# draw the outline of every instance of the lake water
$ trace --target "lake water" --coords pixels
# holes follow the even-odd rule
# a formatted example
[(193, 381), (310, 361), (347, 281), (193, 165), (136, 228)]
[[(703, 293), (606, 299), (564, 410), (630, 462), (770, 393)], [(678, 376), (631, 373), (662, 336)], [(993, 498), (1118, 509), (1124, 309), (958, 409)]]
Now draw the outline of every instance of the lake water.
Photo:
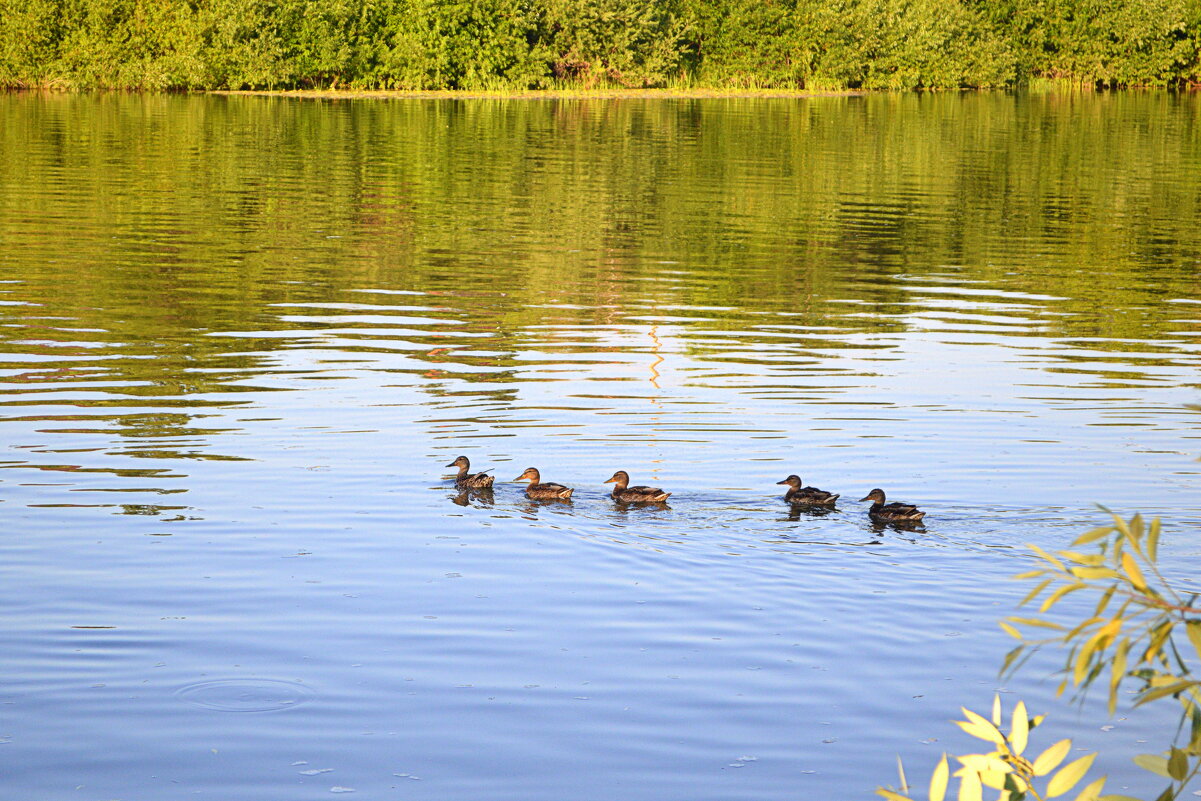
[[(894, 779), (897, 753), (922, 781), (942, 750), (970, 747), (949, 722), (961, 705), (987, 710), (1009, 640), (995, 625), (1025, 593), (1026, 542), (1056, 549), (1105, 518), (1094, 504), (1165, 518), (1164, 559), (1178, 581), (1193, 581), (1201, 553), (1201, 350), (1201, 95), (1133, 92), (1091, 95), (915, 95), (752, 100), (322, 101), (245, 97), (0, 95), (0, 665), (0, 796), (11, 799), (309, 799), (344, 793), (419, 801), (707, 801), (857, 798)], [(1171, 709), (1105, 713), (1054, 699), (1049, 654), (1004, 687), (1051, 717), (1037, 744), (1072, 735), (1128, 793), (1159, 791), (1127, 758), (1169, 741)], [(877, 530), (856, 501), (875, 486), (927, 510), (925, 531)], [(830, 515), (790, 514), (775, 483), (791, 473), (844, 497)], [(617, 469), (673, 493), (667, 508), (618, 508), (601, 483)], [(528, 466), (577, 489), (572, 504), (531, 504), (511, 480)], [(456, 495), (443, 466), (462, 453), (498, 479), (492, 498)]]

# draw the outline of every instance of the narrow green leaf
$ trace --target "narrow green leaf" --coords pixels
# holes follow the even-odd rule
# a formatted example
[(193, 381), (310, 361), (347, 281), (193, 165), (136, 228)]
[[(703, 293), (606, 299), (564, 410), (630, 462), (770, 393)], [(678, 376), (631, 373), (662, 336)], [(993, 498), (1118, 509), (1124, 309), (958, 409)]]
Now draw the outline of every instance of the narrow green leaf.
[(1135, 706), (1140, 706), (1149, 702), (1166, 696), (1173, 695), (1195, 685), (1197, 682), (1189, 681), (1178, 681), (1166, 686), (1159, 687), (1141, 694), (1135, 702)]
[(1040, 754), (1034, 761), (1032, 768), (1034, 776), (1042, 776), (1048, 774), (1059, 765), (1070, 751), (1072, 743), (1071, 739), (1064, 739), (1052, 745)]
[(1100, 616), (1105, 611), (1116, 590), (1116, 586), (1110, 586), (1105, 591), (1099, 600), (1096, 608), (1094, 612), (1094, 616)]
[(1067, 792), (1081, 780), (1091, 766), (1096, 757), (1095, 753), (1076, 759), (1057, 772), (1048, 783), (1046, 789), (1046, 798), (1052, 798), (1057, 797)]
[(1143, 536), (1144, 532), (1144, 523), (1140, 513), (1136, 513), (1129, 523), (1130, 536), (1136, 547)]
[(1176, 781), (1183, 781), (1188, 772), (1188, 759), (1185, 753), (1175, 746), (1170, 749), (1170, 754), (1167, 765), (1169, 776)]
[(894, 791), (884, 788), (876, 788), (876, 794), (890, 801), (913, 801), (909, 798)]
[(1120, 574), (1109, 568), (1097, 566), (1098, 567), (1074, 567), (1069, 570), (1070, 574), (1076, 578), (1084, 580), (1108, 578), (1109, 579), (1120, 578)]
[(1168, 771), (1168, 760), (1164, 757), (1152, 754), (1141, 754), (1134, 757), (1133, 760), (1137, 765), (1145, 770), (1170, 779), (1171, 777)]
[(929, 801), (944, 801), (949, 779), (949, 771), (946, 753), (944, 752), (940, 761), (933, 772), (930, 783), (929, 792)]
[(1142, 801), (1142, 799), (1120, 794), (1107, 794), (1098, 798), (1098, 801)]

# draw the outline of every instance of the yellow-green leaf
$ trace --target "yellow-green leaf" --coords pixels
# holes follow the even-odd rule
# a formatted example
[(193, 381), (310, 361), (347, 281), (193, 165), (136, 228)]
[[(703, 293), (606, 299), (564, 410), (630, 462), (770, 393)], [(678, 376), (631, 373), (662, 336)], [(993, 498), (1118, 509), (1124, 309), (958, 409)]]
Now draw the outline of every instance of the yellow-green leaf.
[(1106, 782), (1106, 777), (1101, 777), (1088, 785), (1076, 796), (1075, 801), (1097, 801), (1101, 790)]
[(1096, 608), (1094, 612), (1094, 616), (1099, 616), (1104, 612), (1115, 592), (1117, 586), (1110, 586), (1105, 591), (1099, 600)]
[(1108, 536), (1114, 530), (1112, 526), (1106, 526), (1093, 529), (1079, 536), (1072, 544), (1073, 547), (1090, 543)]
[(1139, 696), (1134, 706), (1140, 706), (1151, 701), (1170, 695), (1173, 695), (1195, 685), (1197, 682), (1189, 681), (1178, 681), (1149, 691)]
[(1000, 621), (1000, 627), (1004, 630), (1005, 634), (1008, 634), (1016, 640), (1022, 639), (1022, 633), (1004, 621)]
[(1051, 622), (1033, 618), (1011, 617), (1007, 618), (1014, 623), (1057, 630), (1065, 630), (1065, 626)]
[(1111, 716), (1116, 712), (1117, 691), (1121, 681), (1126, 674), (1127, 656), (1130, 645), (1129, 639), (1124, 638), (1115, 650), (1115, 654), (1112, 662), (1111, 677), (1108, 698), (1108, 712)]
[(1168, 771), (1168, 760), (1162, 756), (1151, 754), (1141, 754), (1134, 757), (1133, 760), (1137, 765), (1145, 770), (1170, 779), (1171, 777)]
[(1073, 761), (1058, 771), (1049, 781), (1046, 788), (1046, 798), (1053, 798), (1064, 794), (1079, 782), (1088, 771), (1096, 757), (1094, 753)]
[(1033, 544), (1028, 544), (1029, 548), (1046, 561), (1050, 563), (1060, 571), (1066, 570), (1063, 564), (1060, 560), (1048, 553), (1038, 546)]
[(1177, 748), (1172, 746), (1167, 765), (1169, 776), (1176, 781), (1182, 781), (1188, 773), (1188, 759), (1184, 752)]
[(890, 801), (912, 801), (910, 798), (894, 791), (884, 788), (877, 788), (876, 794)]
[(1131, 583), (1136, 589), (1145, 590), (1147, 586), (1142, 573), (1134, 557), (1128, 552), (1122, 554), (1122, 567)]
[(1119, 574), (1110, 568), (1095, 566), (1072, 567), (1069, 572), (1076, 578), (1085, 580), (1107, 578), (1119, 578)]
[(1039, 595), (1052, 581), (1052, 578), (1045, 578), (1031, 589), (1018, 604), (1019, 607), (1023, 606)]
[(1098, 798), (1098, 801), (1142, 801), (1141, 799), (1135, 798), (1130, 796), (1119, 794), (1107, 794)]
[(1076, 583), (1063, 586), (1057, 589), (1050, 595), (1046, 598), (1039, 609), (1040, 613), (1045, 612), (1063, 597), (1067, 594), (1085, 587), (1088, 585), (1081, 583)]
[(949, 779), (949, 771), (947, 759), (945, 752), (944, 752), (940, 761), (933, 772), (930, 783), (929, 792), (929, 801), (944, 801)]
[(1190, 620), (1186, 626), (1186, 632), (1190, 641), (1199, 657), (1201, 657), (1201, 620)]
[(1059, 765), (1070, 751), (1072, 743), (1070, 739), (1064, 739), (1049, 747), (1036, 758), (1033, 764), (1033, 772), (1035, 776), (1042, 776), (1048, 774)]
[(1029, 718), (1024, 702), (1019, 701), (1013, 712), (1010, 739), (1011, 748), (1014, 754), (1021, 755), (1027, 744), (1029, 729)]
[(1161, 520), (1157, 517), (1151, 521), (1147, 542), (1147, 552), (1148, 560), (1152, 563), (1157, 562), (1157, 553), (1158, 545), (1161, 529)]
[(980, 715), (961, 706), (961, 710), (969, 722), (958, 722), (963, 730), (975, 737), (992, 742), (998, 745), (1003, 745), (1005, 740), (999, 729), (989, 721)]
[(999, 694), (994, 694), (994, 698), (992, 708), (992, 714), (991, 721), (993, 725), (999, 728), (1002, 722), (1002, 711), (1000, 698)]
[(979, 774), (980, 780), (982, 784), (990, 788), (998, 790), (1003, 790), (1005, 786), (1005, 779), (1008, 774), (995, 771), (986, 771)]

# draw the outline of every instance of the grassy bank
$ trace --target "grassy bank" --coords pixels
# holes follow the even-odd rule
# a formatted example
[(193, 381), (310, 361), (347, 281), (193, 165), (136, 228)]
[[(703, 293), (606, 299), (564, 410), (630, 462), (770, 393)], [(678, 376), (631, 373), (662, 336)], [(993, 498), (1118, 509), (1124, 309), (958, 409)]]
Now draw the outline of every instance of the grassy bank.
[(1090, 0), (620, 0), (217, 0), (0, 0), (0, 87), (176, 89), (294, 89), (522, 91), (555, 88), (773, 89), (819, 91), (1010, 86), (1046, 80), (1086, 86), (1167, 86), (1201, 82), (1201, 3), (1196, 0), (1138, 0), (1105, 4)]

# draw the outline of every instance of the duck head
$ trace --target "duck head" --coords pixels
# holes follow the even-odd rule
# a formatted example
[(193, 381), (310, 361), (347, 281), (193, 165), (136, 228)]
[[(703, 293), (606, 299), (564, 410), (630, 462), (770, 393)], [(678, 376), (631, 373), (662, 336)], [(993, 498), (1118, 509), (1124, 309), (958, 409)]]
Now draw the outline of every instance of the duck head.
[(627, 472), (621, 470), (614, 472), (614, 476), (602, 483), (612, 483), (616, 484), (618, 488), (623, 488), (629, 485), (629, 476)]
[(802, 482), (798, 475), (793, 474), (788, 476), (787, 478), (781, 481), (777, 482), (777, 485), (787, 485), (793, 488), (799, 488), (802, 486)]
[(515, 482), (525, 481), (529, 481), (533, 483), (540, 483), (540, 473), (535, 467), (528, 467), (521, 475), (514, 479)]
[(469, 469), (469, 461), (466, 456), (460, 455), (452, 462), (445, 467), (457, 467), (463, 470)]
[(883, 490), (878, 488), (874, 488), (864, 498), (860, 499), (860, 502), (872, 501), (876, 503), (883, 504), (885, 501), (885, 494)]

